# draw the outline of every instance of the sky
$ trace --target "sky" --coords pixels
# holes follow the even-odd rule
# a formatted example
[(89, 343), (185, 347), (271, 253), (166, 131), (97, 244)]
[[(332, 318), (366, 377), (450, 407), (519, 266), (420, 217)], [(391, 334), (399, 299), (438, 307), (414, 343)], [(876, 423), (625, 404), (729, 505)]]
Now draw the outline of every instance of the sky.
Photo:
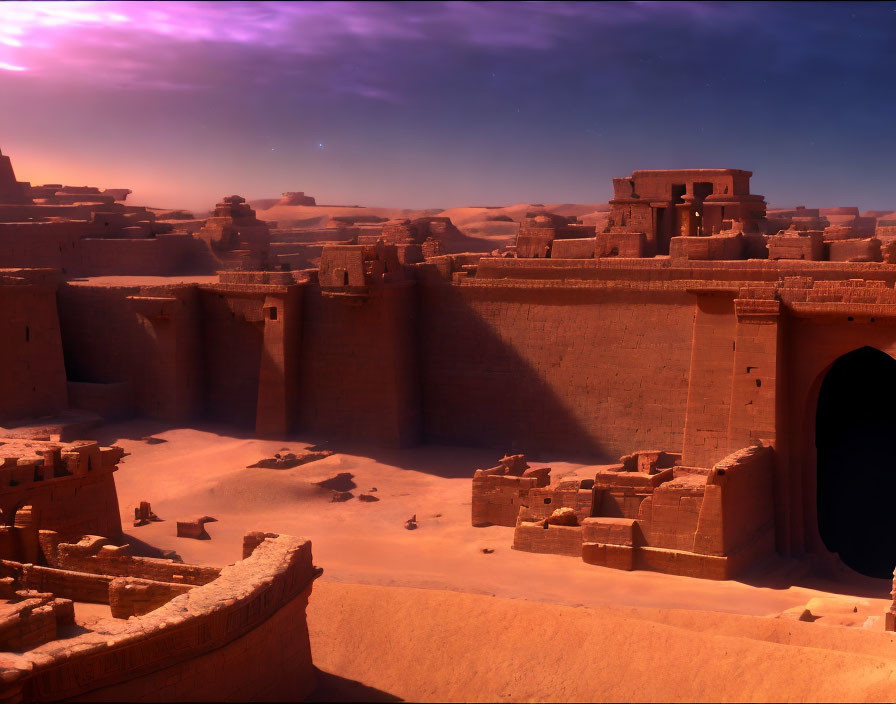
[(133, 188), (129, 203), (207, 210), (225, 194), (237, 193), (251, 199), (302, 190), (326, 203), (425, 208), (540, 202), (600, 203), (612, 197), (611, 178), (656, 168), (739, 168), (753, 171), (752, 189), (776, 206), (896, 208), (896, 2), (859, 3), (643, 2), (614, 3), (339, 2), (1, 2), (0, 7), (0, 151), (11, 157), (20, 181)]

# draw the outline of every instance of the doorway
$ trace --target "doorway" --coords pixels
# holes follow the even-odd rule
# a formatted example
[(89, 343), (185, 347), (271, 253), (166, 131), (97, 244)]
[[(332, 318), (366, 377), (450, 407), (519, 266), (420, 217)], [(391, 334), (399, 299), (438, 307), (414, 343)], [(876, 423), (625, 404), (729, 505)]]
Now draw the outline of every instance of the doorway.
[(896, 494), (896, 360), (876, 348), (862, 347), (837, 359), (824, 378), (819, 393), (816, 422), (818, 529), (827, 550), (838, 554), (845, 564), (860, 573), (877, 578), (892, 578), (896, 560), (896, 510), (892, 507)]

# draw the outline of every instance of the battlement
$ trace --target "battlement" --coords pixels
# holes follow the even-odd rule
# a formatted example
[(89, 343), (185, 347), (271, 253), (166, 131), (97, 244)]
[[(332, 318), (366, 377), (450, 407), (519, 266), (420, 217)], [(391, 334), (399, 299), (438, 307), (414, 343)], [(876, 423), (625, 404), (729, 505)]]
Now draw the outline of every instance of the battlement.
[(85, 478), (92, 472), (111, 472), (117, 470), (117, 464), (123, 455), (123, 450), (118, 447), (103, 447), (92, 441), (78, 441), (71, 443), (57, 443), (34, 441), (0, 440), (0, 454), (2, 461), (0, 468), (0, 495), (25, 491), (45, 482)]

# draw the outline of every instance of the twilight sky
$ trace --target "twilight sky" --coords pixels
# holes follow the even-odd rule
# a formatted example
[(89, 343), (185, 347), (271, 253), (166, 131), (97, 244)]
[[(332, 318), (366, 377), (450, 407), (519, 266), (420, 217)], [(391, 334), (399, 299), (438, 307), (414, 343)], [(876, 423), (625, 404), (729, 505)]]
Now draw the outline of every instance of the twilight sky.
[(896, 2), (865, 3), (635, 2), (630, 3), (76, 2), (4, 2), (0, 4), (0, 150), (12, 157), (19, 180), (134, 188), (133, 203), (208, 210), (224, 194), (271, 198), (287, 190), (305, 190), (321, 202), (410, 207), (444, 207), (522, 202), (604, 202), (611, 196), (610, 178), (643, 168), (725, 167), (753, 170), (753, 189), (774, 205), (857, 205), (864, 209), (896, 207)]

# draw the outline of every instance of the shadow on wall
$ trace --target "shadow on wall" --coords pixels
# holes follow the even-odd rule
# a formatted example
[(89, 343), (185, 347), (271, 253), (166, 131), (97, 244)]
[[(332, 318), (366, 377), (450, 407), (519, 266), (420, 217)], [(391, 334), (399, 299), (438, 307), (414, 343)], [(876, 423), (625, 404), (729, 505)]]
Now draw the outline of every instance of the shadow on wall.
[(212, 291), (202, 291), (200, 295), (202, 334), (202, 355), (204, 416), (210, 420), (229, 423), (241, 428), (254, 430), (257, 411), (260, 363), (263, 350), (263, 328), (261, 323), (252, 321), (251, 311), (260, 307), (259, 302), (251, 299), (231, 299)]
[[(312, 288), (305, 291), (300, 319), (301, 337), (294, 394), (297, 404), (294, 432), (388, 446), (409, 446), (422, 441), (526, 454), (534, 460), (547, 456), (590, 462), (611, 461), (635, 449), (660, 448), (676, 451), (682, 446), (695, 303), (686, 293), (492, 286), (455, 286), (436, 277), (415, 286), (388, 286), (353, 306), (323, 298)], [(148, 361), (133, 352), (144, 339), (123, 299), (126, 292), (70, 287), (59, 297), (68, 379), (102, 384), (140, 378), (138, 412), (149, 410), (186, 383), (195, 391), (206, 418), (248, 430), (255, 428), (263, 338), (258, 301), (230, 299), (205, 289), (190, 299), (199, 329), (194, 360), (171, 344), (170, 355), (176, 356), (177, 373), (162, 386), (140, 375), (139, 363)], [(85, 310), (101, 313), (95, 324), (80, 325), (78, 313)], [(180, 322), (185, 330), (193, 317)]]
[[(539, 330), (522, 315), (518, 321), (510, 318), (511, 312), (521, 308), (519, 300), (502, 300), (501, 292), (491, 291), (486, 309), (475, 310), (457, 286), (430, 283), (419, 287), (418, 303), (420, 307), (417, 345), (421, 359), (422, 377), (423, 432), (425, 441), (431, 442), (492, 448), (510, 454), (521, 452), (532, 458), (560, 451), (565, 458), (576, 457), (591, 460), (607, 458), (612, 454), (597, 438), (600, 429), (585, 427), (546, 381), (545, 374), (515, 348), (514, 343), (521, 345), (547, 367), (556, 367), (564, 355), (571, 352), (553, 339), (549, 330)], [(507, 319), (483, 319), (483, 314), (508, 315)], [(497, 329), (508, 330), (514, 339), (503, 339)]]
[(418, 336), (422, 370), (424, 437), (429, 442), (489, 447), (538, 459), (549, 454), (571, 460), (614, 461), (621, 455), (643, 447), (681, 450), (687, 394), (694, 312), (693, 298), (664, 291), (660, 295), (603, 290), (440, 285), (428, 282), (420, 287)]

